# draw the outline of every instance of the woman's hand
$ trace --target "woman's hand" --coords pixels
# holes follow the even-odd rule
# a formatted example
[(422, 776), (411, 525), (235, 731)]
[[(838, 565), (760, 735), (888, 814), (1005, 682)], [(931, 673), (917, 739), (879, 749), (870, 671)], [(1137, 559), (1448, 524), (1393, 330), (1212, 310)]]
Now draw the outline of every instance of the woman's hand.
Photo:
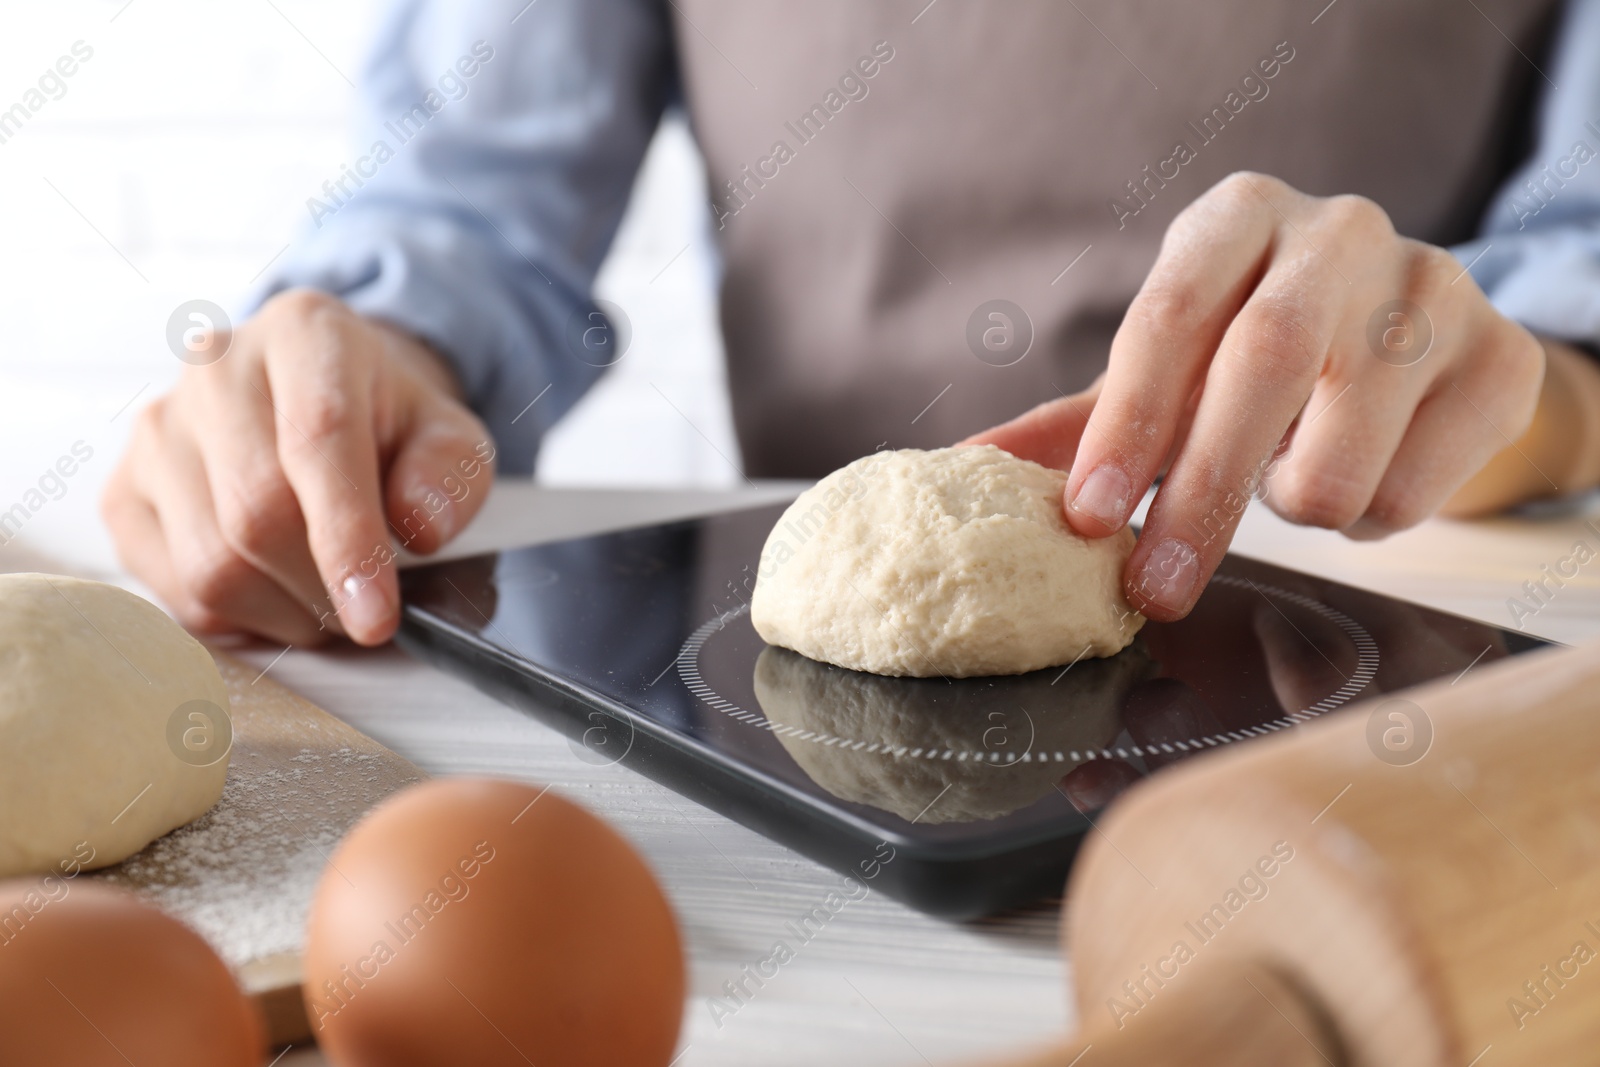
[(492, 480), (494, 449), (484, 425), (463, 405), (453, 375), (430, 349), (394, 328), (358, 316), (335, 298), (309, 291), (290, 291), (274, 298), (224, 342), (225, 356), (210, 365), (187, 367), (175, 390), (142, 412), (129, 448), (106, 488), (102, 509), (124, 565), (151, 586), (191, 629), (251, 632), (292, 644), (310, 644), (340, 630), (364, 645), (386, 641), (398, 625), (399, 601), (393, 544), (429, 553), (451, 538), (481, 506)]
[(1124, 576), (1129, 601), (1154, 620), (1173, 620), (1187, 614), (1222, 557), (1249, 500), (1259, 493), (1273, 510), (1290, 521), (1340, 530), (1353, 537), (1376, 537), (1411, 526), (1437, 511), (1489, 460), (1521, 438), (1535, 412), (1545, 368), (1544, 348), (1527, 330), (1497, 313), (1456, 259), (1446, 250), (1397, 236), (1383, 210), (1363, 197), (1309, 197), (1268, 176), (1240, 172), (1222, 181), (1177, 216), (1166, 234), (1158, 258), (1113, 341), (1107, 373), (1085, 393), (1052, 401), (970, 440), (1071, 470), (1065, 494), (1067, 521), (1085, 536), (1103, 537), (1123, 527), (1157, 474), (1167, 470)]

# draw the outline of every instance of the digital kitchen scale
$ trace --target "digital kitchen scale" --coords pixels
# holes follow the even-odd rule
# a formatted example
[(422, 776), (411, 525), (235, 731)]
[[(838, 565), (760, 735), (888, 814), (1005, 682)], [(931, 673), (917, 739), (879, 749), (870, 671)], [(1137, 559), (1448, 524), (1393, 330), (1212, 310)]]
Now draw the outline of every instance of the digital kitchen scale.
[(1160, 768), (1223, 746), (1283, 731), (1356, 702), (1542, 646), (1537, 639), (1249, 559), (1228, 556), (1191, 614), (1179, 623), (1148, 623), (1124, 653), (1019, 676), (957, 680), (888, 678), (831, 667), (764, 643), (750, 625), (748, 605), (761, 548), (783, 504), (513, 550), (405, 571), (401, 646), (569, 735), (578, 754), (593, 762), (621, 763), (779, 842), (931, 914), (972, 918), (1059, 893), (1071, 861), (1095, 814), (1132, 783)]

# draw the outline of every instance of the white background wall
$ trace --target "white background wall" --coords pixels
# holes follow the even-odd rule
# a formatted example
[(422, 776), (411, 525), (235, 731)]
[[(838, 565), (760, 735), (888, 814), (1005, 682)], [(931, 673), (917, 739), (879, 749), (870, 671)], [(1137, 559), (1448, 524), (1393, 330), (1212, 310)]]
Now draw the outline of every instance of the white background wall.
[[(96, 514), (99, 489), (121, 452), (134, 410), (169, 387), (181, 367), (163, 342), (166, 317), (185, 299), (208, 298), (230, 309), (308, 219), (305, 202), (348, 156), (346, 121), (352, 93), (341, 74), (356, 77), (370, 30), (373, 0), (321, 4), (310, 0), (55, 0), (9, 4), (0, 45), (0, 111), (11, 106), (80, 39), (94, 55), (0, 152), (0, 512), (11, 506), (78, 440), (95, 450), (64, 495), (32, 517), (20, 541), (90, 567), (109, 566), (113, 556)], [(716, 333), (703, 179), (692, 144), (681, 123), (664, 127), (643, 170), (623, 232), (601, 275), (598, 294), (625, 307), (635, 329), (632, 349), (550, 439), (538, 473), (543, 481), (566, 484), (718, 486), (738, 480), (724, 455), (737, 461)]]

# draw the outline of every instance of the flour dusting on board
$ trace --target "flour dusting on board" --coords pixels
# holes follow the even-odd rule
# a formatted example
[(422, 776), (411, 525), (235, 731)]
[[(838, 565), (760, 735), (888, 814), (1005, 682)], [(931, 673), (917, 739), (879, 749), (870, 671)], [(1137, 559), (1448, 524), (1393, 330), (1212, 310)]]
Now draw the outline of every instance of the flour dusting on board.
[(128, 888), (195, 929), (236, 969), (273, 956), (298, 953), (302, 947), (307, 910), (318, 879), (343, 834), (383, 797), (424, 776), (405, 760), (265, 678), (252, 685), (253, 671), (219, 654), (218, 665), (229, 688), (234, 735), (231, 764), (221, 800), (206, 816), (161, 838), (122, 863), (92, 876)]

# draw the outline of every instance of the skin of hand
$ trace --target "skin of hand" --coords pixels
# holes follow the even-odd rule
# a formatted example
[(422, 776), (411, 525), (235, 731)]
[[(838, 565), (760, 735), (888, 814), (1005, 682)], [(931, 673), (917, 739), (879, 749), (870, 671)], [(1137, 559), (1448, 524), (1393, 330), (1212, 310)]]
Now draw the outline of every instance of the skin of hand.
[(1578, 493), (1600, 485), (1600, 360), (1561, 341), (1540, 338), (1546, 353), (1546, 371), (1534, 420), (1522, 437), (1498, 454), (1446, 502), (1440, 513), (1448, 517), (1463, 518), (1487, 515), (1533, 499)]
[[(1494, 458), (1535, 425), (1548, 349), (1523, 327), (1499, 314), (1450, 252), (1397, 235), (1382, 208), (1359, 196), (1311, 197), (1270, 176), (1241, 172), (1221, 181), (1171, 223), (1153, 267), (1114, 338), (1105, 375), (1084, 392), (1050, 401), (962, 443), (992, 443), (1016, 455), (1071, 472), (1063, 497), (1067, 521), (1081, 535), (1103, 538), (1124, 526), (1157, 475), (1166, 471), (1123, 577), (1129, 601), (1149, 618), (1167, 622), (1186, 616), (1221, 559), (1250, 500), (1258, 496), (1288, 521), (1339, 530), (1354, 538), (1375, 538), (1414, 525), (1446, 506)], [(1508, 483), (1468, 490), (1472, 506), (1508, 506)], [(1562, 355), (1561, 373), (1578, 373)], [(1564, 489), (1538, 479), (1546, 493)]]
[(494, 450), (487, 428), (466, 407), (452, 371), (430, 348), (398, 329), (358, 315), (334, 297), (306, 289), (277, 294), (226, 340), (225, 355), (211, 365), (187, 366), (174, 390), (144, 409), (102, 499), (102, 511), (124, 565), (153, 588), (189, 628), (203, 632), (249, 632), (294, 645), (315, 644), (340, 631), (364, 646), (382, 643), (392, 635), (400, 620), (395, 543), (421, 553), (436, 551), (480, 509), (492, 483)]

